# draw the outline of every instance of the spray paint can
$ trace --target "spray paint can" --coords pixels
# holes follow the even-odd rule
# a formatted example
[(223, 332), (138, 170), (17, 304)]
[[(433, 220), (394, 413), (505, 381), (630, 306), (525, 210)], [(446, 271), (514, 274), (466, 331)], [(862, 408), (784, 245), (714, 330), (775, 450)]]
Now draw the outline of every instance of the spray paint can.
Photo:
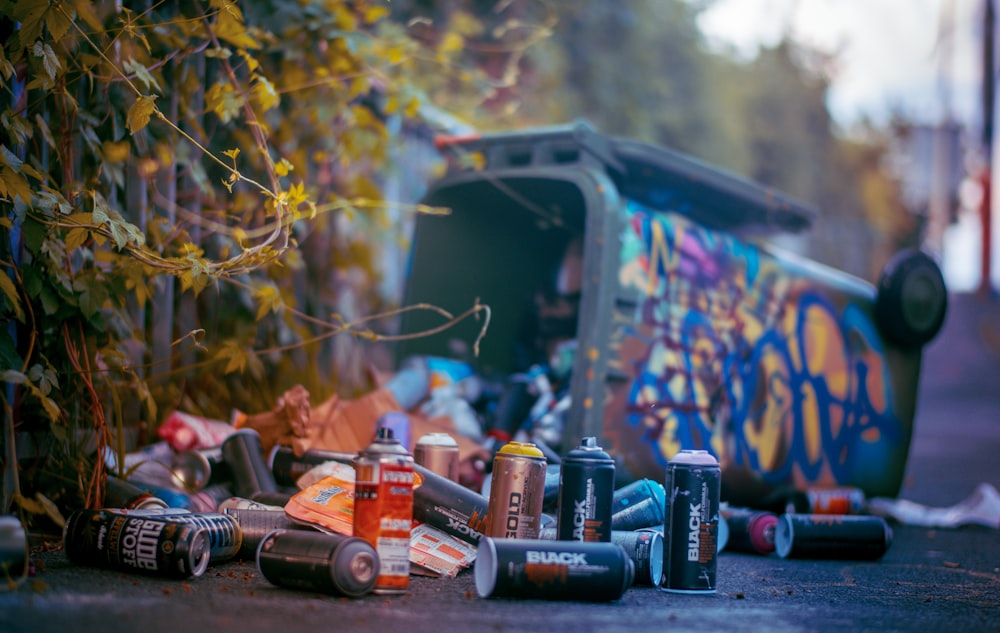
[(299, 530), (276, 529), (263, 536), (257, 551), (257, 565), (262, 575), (271, 583), (283, 587), (351, 597), (359, 597), (367, 594), (375, 588), (380, 569), (379, 557), (374, 548), (364, 539), (338, 534)]
[(838, 515), (859, 514), (864, 512), (867, 502), (865, 494), (860, 488), (843, 486), (845, 487), (810, 487), (805, 490), (805, 494), (808, 501), (808, 514), (825, 514)]
[(664, 581), (660, 589), (670, 592), (685, 593), (715, 593), (718, 550), (718, 533), (721, 471), (717, 460), (706, 450), (681, 450), (669, 461), (666, 470), (664, 489), (666, 493), (664, 536)]
[(272, 450), (267, 460), (273, 477), (278, 485), (291, 487), (296, 486), (300, 477), (315, 467), (331, 461), (351, 465), (356, 454), (352, 453), (314, 449), (307, 450), (300, 455), (296, 455), (293, 449), (287, 446), (277, 445)]
[(392, 430), (393, 436), (403, 447), (409, 451), (413, 447), (411, 433), (411, 422), (409, 416), (405, 413), (401, 411), (389, 411), (382, 415), (376, 422), (376, 432), (382, 428), (387, 428)]
[(19, 518), (13, 515), (0, 515), (0, 581), (0, 586), (15, 587), (23, 581), (29, 575), (30, 559), (27, 535)]
[(557, 524), (558, 540), (568, 540), (594, 542), (611, 542), (611, 522), (614, 488), (615, 466), (610, 456), (597, 445), (596, 437), (584, 437), (580, 445), (568, 453), (562, 462), (557, 509)]
[(414, 459), (416, 463), (428, 469), (453, 481), (459, 481), (459, 448), (455, 439), (447, 433), (439, 432), (424, 434), (418, 440), (414, 448)]
[(209, 536), (202, 527), (171, 520), (172, 517), (149, 515), (126, 515), (107, 510), (79, 510), (69, 517), (64, 532), (64, 550), (68, 559), (75, 564), (184, 579), (202, 575), (208, 566), (211, 556)]
[(252, 498), (259, 493), (272, 493), (278, 491), (276, 482), (264, 459), (262, 445), (259, 433), (254, 429), (242, 427), (227, 437), (221, 445), (221, 453), (231, 473), (233, 494), (240, 497)]
[(506, 538), (537, 539), (539, 534), (544, 496), (546, 461), (542, 452), (534, 444), (511, 441), (502, 447), (494, 458), (486, 534), (493, 537)]
[(373, 590), (380, 594), (405, 593), (409, 585), (409, 553), (410, 533), (413, 516), (414, 463), (411, 455), (394, 437), (392, 429), (385, 427), (378, 429), (374, 441), (359, 454), (354, 463), (356, 473), (353, 524), (353, 534), (368, 542), (377, 552), (380, 564), (380, 571)]
[(775, 534), (775, 551), (782, 558), (832, 559), (849, 560), (875, 560), (881, 558), (891, 546), (893, 535), (892, 529), (883, 518), (875, 516), (857, 515), (783, 514), (778, 519)]
[(658, 587), (662, 579), (663, 561), (663, 536), (658, 530), (649, 528), (633, 531), (611, 531), (611, 542), (621, 546), (629, 557), (635, 567), (635, 584)]
[(778, 516), (770, 512), (741, 508), (721, 510), (721, 517), (728, 523), (729, 531), (729, 537), (725, 549), (731, 551), (764, 555), (768, 555), (775, 551), (775, 531), (778, 520)]
[(612, 502), (612, 529), (616, 530), (629, 531), (650, 527), (663, 527), (664, 520), (665, 495), (663, 485), (656, 481), (649, 479), (641, 479), (632, 482), (614, 492)]
[(488, 501), (486, 497), (471, 490), (416, 463), (413, 514), (414, 520), (429, 525), (470, 544), (477, 545), (483, 537), (488, 509)]
[(282, 511), (276, 511), (261, 509), (228, 508), (223, 512), (237, 521), (242, 534), (242, 543), (236, 557), (243, 560), (253, 560), (260, 544), (266, 535), (277, 529), (296, 530), (312, 530), (312, 528), (295, 522)]
[(109, 508), (141, 509), (156, 508), (167, 508), (168, 504), (163, 500), (131, 483), (109, 475), (106, 480), (104, 504)]
[(594, 542), (551, 541), (533, 539), (515, 539), (486, 537), (479, 545), (474, 566), (475, 585), (478, 595), (483, 598), (498, 597), (585, 601), (611, 601), (619, 599), (632, 584), (635, 576), (634, 564), (622, 547), (614, 543)]

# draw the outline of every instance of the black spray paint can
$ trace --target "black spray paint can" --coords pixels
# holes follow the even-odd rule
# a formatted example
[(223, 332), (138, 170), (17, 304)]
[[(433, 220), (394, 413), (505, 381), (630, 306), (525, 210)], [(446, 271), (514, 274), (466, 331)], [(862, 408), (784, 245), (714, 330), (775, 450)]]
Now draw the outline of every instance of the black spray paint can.
[(312, 531), (277, 529), (269, 533), (261, 540), (257, 554), (257, 565), (263, 576), (271, 583), (283, 587), (358, 598), (373, 591), (380, 572), (379, 557), (374, 548), (362, 538), (332, 533)]
[(331, 461), (350, 465), (357, 453), (338, 452), (316, 449), (305, 450), (301, 455), (296, 455), (293, 449), (287, 446), (276, 445), (268, 457), (267, 461), (273, 477), (279, 486), (295, 487), (300, 477), (314, 468)]
[(147, 515), (128, 515), (106, 510), (80, 510), (71, 515), (64, 530), (64, 550), (68, 559), (75, 564), (184, 579), (202, 575), (208, 566), (211, 554), (209, 536), (202, 527), (174, 521), (169, 516)]
[(728, 523), (729, 535), (725, 550), (729, 551), (767, 555), (773, 553), (775, 549), (775, 534), (778, 516), (770, 512), (743, 508), (734, 508), (721, 511), (722, 519)]
[(222, 456), (231, 473), (233, 495), (250, 499), (260, 493), (273, 493), (279, 491), (275, 479), (264, 458), (260, 435), (255, 429), (241, 428), (227, 437), (221, 445)]
[(166, 502), (133, 484), (113, 476), (107, 476), (106, 481), (104, 501), (106, 508), (144, 509), (169, 507)]
[(414, 520), (427, 524), (472, 545), (478, 545), (485, 531), (489, 503), (486, 497), (466, 487), (419, 464), (414, 464), (415, 476), (413, 498), (413, 516)]
[(881, 558), (891, 546), (893, 536), (892, 529), (884, 519), (876, 516), (854, 515), (784, 514), (779, 517), (775, 532), (775, 551), (782, 558), (834, 559), (849, 560), (875, 560)]
[(557, 528), (558, 540), (596, 542), (611, 542), (611, 533), (612, 500), (614, 492), (615, 466), (610, 456), (598, 446), (595, 437), (584, 437), (580, 445), (567, 454), (561, 464), (557, 510)]
[(718, 550), (718, 535), (721, 471), (717, 460), (706, 450), (681, 450), (667, 465), (664, 487), (666, 495), (664, 534), (664, 577), (661, 589), (669, 592), (686, 593), (715, 593)]
[[(658, 586), (662, 578), (663, 550), (663, 538), (659, 528), (645, 528), (637, 531), (624, 531), (614, 530), (611, 534), (611, 542), (622, 547), (633, 563), (635, 576), (634, 583), (638, 585)], [(539, 536), (540, 540), (558, 540), (556, 527), (546, 527), (541, 530)]]
[(478, 595), (483, 598), (497, 597), (531, 599), (584, 601), (611, 601), (619, 599), (632, 584), (635, 577), (634, 564), (622, 547), (614, 543), (561, 541), (497, 538), (485, 537), (479, 545), (474, 566), (475, 584)]

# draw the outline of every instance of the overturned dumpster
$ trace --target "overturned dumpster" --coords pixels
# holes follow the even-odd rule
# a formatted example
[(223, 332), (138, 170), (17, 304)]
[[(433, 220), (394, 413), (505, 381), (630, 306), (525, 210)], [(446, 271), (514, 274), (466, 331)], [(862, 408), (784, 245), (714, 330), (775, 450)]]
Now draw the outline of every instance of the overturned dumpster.
[[(723, 464), (722, 496), (731, 503), (754, 505), (792, 491), (819, 486), (856, 486), (870, 496), (895, 496), (900, 490), (913, 428), (922, 347), (941, 329), (948, 297), (937, 263), (919, 250), (899, 252), (886, 266), (877, 285), (766, 245), (768, 235), (809, 230), (816, 211), (788, 196), (670, 150), (602, 134), (586, 123), (444, 140), (439, 145), (449, 158), (449, 171), (431, 186), (422, 203), (449, 209), (447, 214), (423, 215), (416, 222), (404, 301), (430, 303), (459, 314), (477, 300), (491, 307), (490, 328), (475, 357), (469, 349), (482, 324), (470, 322), (434, 335), (402, 341), (396, 358), (422, 355), (461, 358), (486, 377), (519, 372), (569, 339), (575, 342), (569, 391), (571, 402), (561, 447), (574, 447), (584, 436), (596, 436), (617, 461), (618, 485), (643, 477), (661, 480), (666, 462), (681, 449), (708, 449)], [(411, 311), (403, 316), (402, 334), (425, 331), (439, 324), (432, 316)]]

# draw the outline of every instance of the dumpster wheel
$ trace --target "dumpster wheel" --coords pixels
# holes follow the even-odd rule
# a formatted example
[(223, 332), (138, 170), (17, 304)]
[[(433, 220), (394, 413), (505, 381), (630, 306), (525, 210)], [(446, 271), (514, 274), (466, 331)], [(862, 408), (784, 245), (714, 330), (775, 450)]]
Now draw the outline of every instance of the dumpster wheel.
[(936, 336), (943, 324), (946, 315), (948, 299), (943, 275), (935, 260), (926, 253), (918, 249), (906, 249), (895, 254), (885, 266), (880, 276), (875, 304), (875, 318), (879, 329), (885, 338), (901, 346), (910, 348), (923, 346)]

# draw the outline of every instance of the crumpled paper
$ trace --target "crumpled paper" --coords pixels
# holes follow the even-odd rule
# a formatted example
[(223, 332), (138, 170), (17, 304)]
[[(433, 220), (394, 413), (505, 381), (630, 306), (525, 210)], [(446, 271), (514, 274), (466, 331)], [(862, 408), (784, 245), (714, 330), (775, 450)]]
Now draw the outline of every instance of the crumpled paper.
[(990, 483), (981, 483), (969, 497), (950, 507), (930, 507), (904, 499), (874, 498), (869, 500), (868, 508), (870, 512), (894, 519), (906, 525), (941, 528), (951, 528), (974, 524), (1000, 529), (1000, 491)]
[[(239, 428), (253, 428), (259, 433), (264, 454), (268, 453), (277, 445), (290, 446), (297, 456), (310, 449), (315, 449), (356, 453), (368, 446), (374, 436), (378, 420), (387, 413), (404, 411), (389, 389), (382, 386), (354, 400), (341, 398), (335, 395), (315, 407), (311, 406), (309, 393), (302, 385), (296, 385), (281, 395), (273, 410), (257, 414), (240, 413), (234, 417), (234, 427)], [(483, 447), (474, 441), (461, 435), (447, 416), (429, 418), (405, 411), (411, 423), (410, 437), (414, 440), (427, 433), (444, 432), (453, 436), (458, 444), (460, 460), (471, 459), (484, 453)], [(406, 448), (413, 451), (412, 445)]]

